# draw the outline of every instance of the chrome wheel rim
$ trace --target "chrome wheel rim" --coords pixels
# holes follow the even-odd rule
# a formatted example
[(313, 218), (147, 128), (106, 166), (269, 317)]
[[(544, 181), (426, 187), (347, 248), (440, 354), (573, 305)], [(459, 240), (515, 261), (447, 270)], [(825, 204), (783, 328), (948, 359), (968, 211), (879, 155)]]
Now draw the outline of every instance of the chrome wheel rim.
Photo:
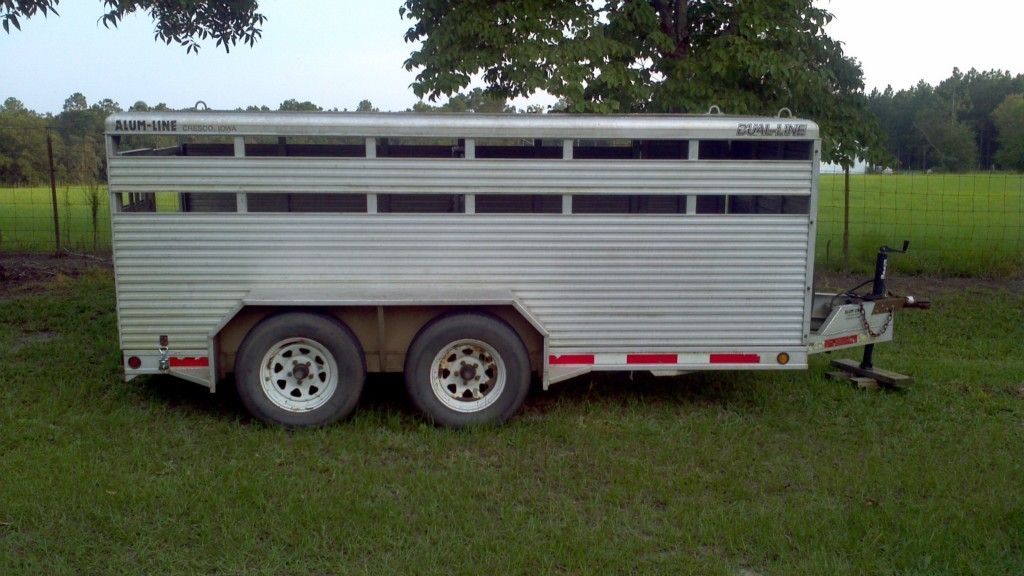
[(291, 412), (307, 412), (321, 407), (329, 401), (336, 391), (338, 384), (338, 369), (335, 357), (320, 343), (309, 338), (298, 337), (282, 340), (270, 347), (261, 362), (260, 379), (264, 394), (275, 406)]
[(448, 408), (461, 413), (468, 413), (481, 411), (492, 405), (502, 394), (506, 381), (506, 371), (504, 361), (493, 347), (482, 341), (471, 339), (461, 339), (450, 343), (443, 347), (434, 358), (430, 370), (431, 388), (436, 398)]

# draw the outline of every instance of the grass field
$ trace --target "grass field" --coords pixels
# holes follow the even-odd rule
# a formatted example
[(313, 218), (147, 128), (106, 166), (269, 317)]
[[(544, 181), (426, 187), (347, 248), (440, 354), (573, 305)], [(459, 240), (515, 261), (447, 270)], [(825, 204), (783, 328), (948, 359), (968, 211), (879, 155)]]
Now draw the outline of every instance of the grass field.
[(0, 300), (0, 555), (0, 575), (105, 573), (330, 574), (654, 573), (677, 574), (1021, 574), (1024, 564), (1024, 358), (1020, 353), (1024, 294), (998, 289), (927, 290), (937, 297), (933, 311), (905, 313), (897, 323), (897, 341), (878, 348), (877, 365), (913, 374), (919, 381), (904, 393), (868, 392), (822, 379), (826, 357), (815, 357), (811, 371), (790, 373), (726, 373), (672, 378), (585, 377), (531, 395), (523, 414), (507, 426), (457, 432), (430, 427), (411, 414), (397, 380), (374, 380), (354, 420), (320, 430), (289, 433), (249, 421), (232, 396), (164, 377), (120, 382), (112, 280), (103, 272)]
[[(13, 252), (49, 252), (54, 250), (54, 231), (51, 192), (48, 187), (28, 187), (0, 188), (0, 251)], [(58, 214), (60, 222), (62, 246), (71, 250), (92, 252), (103, 251), (110, 252), (110, 217), (109, 198), (105, 186), (59, 186), (57, 192)], [(96, 220), (92, 216), (92, 202), (90, 197), (94, 194), (96, 198)]]
[[(905, 256), (900, 256), (897, 265), (901, 271), (942, 275), (1001, 277), (1024, 272), (1024, 176), (1017, 174), (970, 173), (951, 174), (862, 175), (851, 177), (850, 214), (851, 269), (870, 272), (873, 268), (873, 255), (883, 243), (897, 248), (904, 239), (911, 240), (911, 252)], [(835, 269), (841, 264), (844, 205), (843, 177), (839, 175), (823, 175), (820, 182), (819, 223), (816, 249), (819, 265)]]
[[(855, 175), (851, 180), (850, 265), (854, 271), (871, 271), (874, 254), (882, 243), (897, 247), (904, 238), (912, 241), (911, 253), (900, 258), (897, 265), (905, 272), (963, 276), (1003, 277), (1024, 272), (1024, 176), (999, 173), (964, 174)], [(53, 231), (50, 192), (44, 188), (0, 188), (0, 251), (52, 251)], [(109, 211), (106, 192), (100, 188), (97, 218), (94, 226), (89, 203), (90, 191), (87, 187), (60, 187), (58, 200), (64, 245), (74, 251), (110, 250)], [(836, 270), (842, 265), (843, 187), (842, 176), (823, 175), (820, 184), (817, 257), (819, 267)]]

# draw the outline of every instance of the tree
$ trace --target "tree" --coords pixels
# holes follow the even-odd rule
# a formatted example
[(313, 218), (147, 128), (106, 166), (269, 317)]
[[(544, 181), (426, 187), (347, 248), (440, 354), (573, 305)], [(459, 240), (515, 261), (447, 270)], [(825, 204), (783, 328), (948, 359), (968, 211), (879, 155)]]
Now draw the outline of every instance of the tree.
[(399, 13), (413, 22), (404, 39), (422, 43), (405, 62), (406, 69), (418, 71), (412, 87), (417, 95), (432, 100), (460, 92), (479, 76), (490, 96), (508, 99), (544, 91), (565, 100), (569, 112), (704, 112), (713, 103), (734, 114), (767, 114), (786, 107), (821, 124), (828, 159), (850, 165), (855, 157), (885, 154), (880, 130), (867, 110), (860, 65), (843, 54), (842, 45), (825, 35), (824, 27), (833, 16), (808, 0), (608, 0), (599, 4), (589, 0), (472, 2), (455, 0), (406, 0)]
[(1009, 95), (1024, 92), (1024, 75), (1020, 74), (1013, 76), (1007, 71), (996, 70), (980, 71), (973, 68), (965, 74), (960, 75), (958, 70), (954, 70), (953, 76), (939, 85), (936, 91), (942, 91), (944, 84), (952, 81), (961, 84), (960, 92), (967, 104), (961, 112), (959, 117), (973, 130), (977, 144), (981, 166), (988, 169), (992, 166), (996, 152), (996, 128), (993, 118), (993, 112)]
[(0, 108), (0, 113), (14, 113), (27, 112), (27, 109), (19, 99), (12, 97), (8, 97)]
[(933, 156), (933, 164), (945, 170), (957, 172), (969, 170), (977, 167), (977, 146), (974, 139), (974, 134), (966, 124), (958, 120), (955, 111), (951, 110), (949, 104), (939, 99), (933, 105), (918, 112), (913, 122), (926, 141)]
[(279, 107), (279, 111), (315, 111), (317, 112), (322, 111), (322, 108), (309, 101), (299, 102), (295, 99), (290, 99), (281, 103)]
[[(997, 151), (996, 128), (993, 115), (994, 110), (1010, 94), (1024, 92), (1024, 75), (1011, 76), (1008, 72), (994, 70), (983, 72), (972, 69), (965, 74), (955, 67), (951, 75), (934, 87), (923, 81), (910, 88), (896, 92), (889, 86), (882, 92), (875, 90), (868, 97), (869, 109), (877, 115), (887, 135), (887, 145), (902, 167), (924, 169), (939, 167), (949, 169), (951, 155), (966, 155), (964, 161), (952, 164), (973, 167), (978, 163), (985, 168), (991, 168)], [(975, 142), (973, 148), (962, 141), (964, 133), (969, 133)]]
[(935, 165), (944, 170), (951, 171), (962, 171), (977, 168), (978, 152), (974, 131), (961, 119), (971, 107), (963, 75), (958, 68), (954, 68), (952, 75), (931, 91), (931, 96), (922, 107), (917, 110), (913, 117), (914, 126), (921, 134), (927, 144)]
[[(49, 173), (46, 158), (46, 118), (27, 109), (22, 102), (12, 97), (6, 99), (0, 107), (0, 184), (32, 184), (44, 181)], [(61, 152), (60, 140), (54, 142), (56, 153)]]
[(86, 97), (81, 92), (75, 92), (66, 99), (63, 106), (63, 112), (83, 111), (87, 109), (88, 105)]
[(412, 106), (411, 111), (418, 112), (465, 112), (488, 113), (515, 113), (516, 109), (508, 104), (505, 98), (495, 96), (486, 92), (480, 88), (475, 88), (467, 93), (454, 94), (445, 104), (438, 106), (433, 106), (421, 100)]
[(930, 167), (928, 163), (929, 159), (934, 160), (934, 156), (929, 154), (929, 146), (921, 132), (915, 125), (915, 120), (919, 111), (932, 103), (935, 97), (933, 87), (923, 80), (912, 88), (895, 92), (890, 85), (882, 92), (875, 90), (868, 96), (868, 108), (878, 119), (886, 134), (886, 144), (889, 151), (896, 160), (896, 166), (908, 169), (926, 169)]
[(1024, 94), (1008, 95), (992, 114), (992, 119), (998, 132), (999, 149), (995, 156), (996, 163), (1003, 168), (1024, 171)]
[(475, 88), (468, 93), (462, 93), (452, 96), (446, 104), (441, 107), (442, 111), (457, 112), (498, 113), (515, 113), (515, 108), (509, 105), (506, 98), (492, 95), (479, 88)]
[[(261, 27), (267, 18), (258, 11), (258, 0), (237, 0), (212, 2), (205, 0), (103, 0), (104, 11), (100, 18), (105, 27), (116, 27), (128, 15), (138, 12), (147, 13), (155, 23), (155, 37), (167, 44), (175, 43), (185, 47), (187, 52), (199, 52), (199, 41), (212, 38), (227, 51), (239, 41), (252, 46), (261, 37)], [(20, 21), (41, 14), (46, 17), (51, 13), (59, 15), (56, 9), (61, 0), (0, 0), (0, 24), (8, 34), (12, 26), (20, 31)]]
[(374, 107), (371, 101), (367, 99), (362, 99), (358, 104), (356, 110), (358, 112), (379, 112), (379, 109)]

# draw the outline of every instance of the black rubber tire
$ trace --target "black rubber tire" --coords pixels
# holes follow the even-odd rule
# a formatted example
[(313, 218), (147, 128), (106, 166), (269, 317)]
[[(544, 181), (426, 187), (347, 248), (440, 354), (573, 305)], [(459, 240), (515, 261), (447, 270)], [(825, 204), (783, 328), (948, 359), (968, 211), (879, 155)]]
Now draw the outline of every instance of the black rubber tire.
[[(235, 365), (235, 378), (238, 394), (243, 404), (252, 415), (265, 423), (292, 428), (314, 427), (327, 425), (350, 415), (358, 403), (366, 378), (365, 357), (359, 341), (345, 324), (331, 316), (312, 312), (286, 312), (267, 317), (251, 329), (237, 350)], [(260, 363), (271, 346), (289, 337), (305, 337), (320, 343), (333, 355), (338, 367), (338, 384), (333, 395), (324, 405), (306, 412), (291, 411), (276, 405), (268, 399), (260, 383)]]
[[(530, 379), (530, 365), (527, 349), (515, 330), (500, 318), (482, 312), (457, 312), (443, 315), (431, 321), (417, 334), (407, 352), (405, 366), (405, 379), (407, 391), (412, 402), (427, 419), (442, 426), (456, 428), (474, 425), (503, 423), (513, 416), (521, 407), (529, 389)], [(456, 411), (446, 406), (435, 396), (430, 383), (430, 371), (433, 360), (442, 348), (452, 342), (461, 339), (474, 339), (487, 343), (501, 356), (506, 368), (506, 383), (500, 397), (490, 405), (480, 411), (467, 413)]]

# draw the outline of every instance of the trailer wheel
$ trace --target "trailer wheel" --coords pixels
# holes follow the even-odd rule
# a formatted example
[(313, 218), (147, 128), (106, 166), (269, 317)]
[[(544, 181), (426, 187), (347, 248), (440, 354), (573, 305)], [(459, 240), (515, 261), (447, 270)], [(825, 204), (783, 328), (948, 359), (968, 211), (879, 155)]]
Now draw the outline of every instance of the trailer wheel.
[(520, 408), (528, 391), (530, 374), (528, 353), (525, 346), (513, 328), (499, 318), (481, 313), (454, 313), (439, 317), (423, 328), (415, 338), (407, 353), (405, 368), (405, 381), (411, 401), (427, 418), (440, 425), (451, 427), (505, 422)]
[(362, 390), (366, 374), (364, 353), (356, 337), (343, 323), (329, 316), (308, 312), (291, 312), (268, 317), (255, 326), (244, 339), (236, 354), (235, 370), (236, 386), (242, 402), (251, 414), (264, 422), (292, 428), (322, 426), (347, 416), (354, 410)]

